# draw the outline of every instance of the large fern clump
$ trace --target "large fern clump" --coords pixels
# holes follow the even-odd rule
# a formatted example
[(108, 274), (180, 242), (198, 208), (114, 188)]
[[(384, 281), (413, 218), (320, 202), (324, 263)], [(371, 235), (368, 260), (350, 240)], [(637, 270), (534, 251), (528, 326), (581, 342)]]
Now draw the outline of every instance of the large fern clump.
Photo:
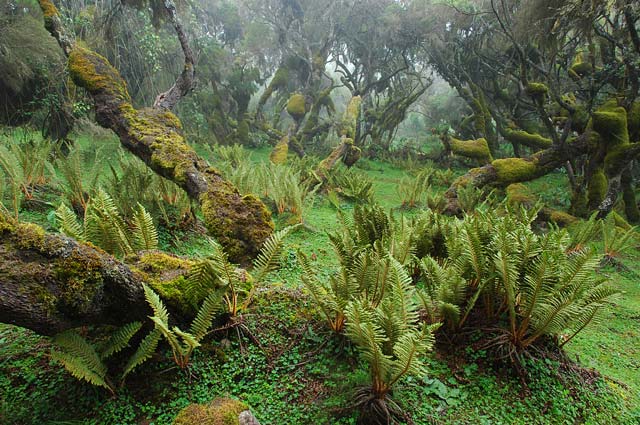
[(158, 245), (158, 233), (151, 216), (140, 203), (135, 208), (129, 223), (124, 220), (120, 211), (113, 199), (101, 188), (90, 201), (84, 213), (84, 221), (79, 222), (74, 211), (62, 203), (56, 212), (60, 232), (81, 241), (88, 241), (117, 256), (124, 256), (142, 250), (156, 249)]
[(543, 337), (555, 337), (561, 347), (593, 321), (597, 320), (601, 311), (612, 302), (617, 292), (608, 285), (596, 272), (600, 257), (587, 247), (575, 248), (566, 230), (554, 229), (545, 234), (536, 234), (530, 226), (538, 211), (500, 214), (492, 211), (467, 216), (462, 220), (454, 222), (444, 231), (446, 253), (440, 252), (425, 256), (420, 263), (424, 285), (421, 295), (424, 307), (432, 320), (445, 323), (445, 329), (456, 332), (466, 327), (477, 327), (500, 331), (490, 345), (515, 359)]

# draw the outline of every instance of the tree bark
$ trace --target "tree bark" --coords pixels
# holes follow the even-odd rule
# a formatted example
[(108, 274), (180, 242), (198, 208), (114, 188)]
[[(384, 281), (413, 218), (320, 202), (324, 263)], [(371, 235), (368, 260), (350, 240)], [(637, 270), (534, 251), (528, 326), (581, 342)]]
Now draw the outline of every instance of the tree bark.
[(54, 335), (65, 330), (88, 325), (122, 325), (135, 321), (145, 320), (152, 312), (144, 297), (143, 283), (147, 283), (159, 293), (174, 320), (185, 321), (194, 315), (187, 303), (177, 301), (174, 289), (171, 297), (164, 297), (163, 288), (181, 289), (171, 286), (177, 282), (182, 282), (193, 262), (159, 252), (142, 252), (131, 258), (135, 263), (131, 266), (120, 261), (96, 247), (59, 234), (48, 234), (38, 225), (26, 223), (19, 223), (0, 212), (0, 322), (28, 328), (42, 335)]
[[(234, 186), (197, 154), (184, 140), (180, 120), (169, 111), (191, 88), (193, 81), (193, 55), (188, 47), (186, 37), (177, 20), (174, 8), (169, 11), (185, 53), (185, 64), (183, 72), (170, 90), (159, 96), (153, 108), (134, 109), (125, 82), (115, 68), (102, 56), (70, 41), (61, 25), (58, 13), (51, 0), (38, 0), (47, 20), (47, 28), (60, 43), (68, 57), (68, 67), (74, 83), (88, 91), (94, 100), (97, 123), (112, 130), (118, 135), (123, 146), (147, 164), (153, 171), (172, 181), (185, 190), (189, 197), (200, 203), (207, 229), (225, 248), (231, 260), (246, 265), (257, 253), (274, 228), (270, 213), (259, 199), (252, 195), (242, 196)], [(173, 5), (169, 0), (165, 0), (166, 4)], [(49, 22), (59, 22), (55, 26)]]
[(585, 133), (572, 142), (562, 146), (555, 145), (525, 158), (511, 158), (494, 160), (493, 162), (482, 167), (472, 169), (464, 175), (456, 179), (444, 194), (446, 201), (445, 213), (453, 215), (459, 214), (461, 210), (458, 202), (457, 193), (458, 188), (470, 185), (479, 188), (489, 185), (497, 187), (505, 187), (511, 184), (533, 180), (545, 175), (562, 166), (570, 159), (586, 153), (589, 145), (588, 134)]

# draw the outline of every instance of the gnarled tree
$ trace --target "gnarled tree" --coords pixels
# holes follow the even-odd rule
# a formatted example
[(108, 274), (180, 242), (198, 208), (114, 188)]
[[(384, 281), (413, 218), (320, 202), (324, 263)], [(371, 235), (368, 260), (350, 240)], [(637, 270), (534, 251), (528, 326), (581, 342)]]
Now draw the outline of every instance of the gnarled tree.
[(225, 248), (233, 260), (244, 263), (257, 253), (261, 245), (272, 232), (274, 227), (269, 212), (260, 200), (252, 195), (242, 196), (234, 186), (197, 154), (183, 139), (181, 122), (170, 110), (193, 88), (195, 73), (195, 59), (172, 2), (168, 0), (164, 2), (166, 14), (174, 27), (185, 57), (184, 68), (171, 88), (157, 97), (153, 107), (137, 109), (133, 106), (125, 81), (104, 57), (78, 44), (64, 31), (58, 10), (50, 0), (39, 0), (45, 19), (45, 26), (56, 39), (68, 57), (68, 69), (75, 83), (89, 92), (94, 101), (97, 121), (101, 125), (114, 131), (125, 148), (141, 159), (158, 174), (173, 181), (186, 191), (189, 196), (200, 204), (207, 229)]

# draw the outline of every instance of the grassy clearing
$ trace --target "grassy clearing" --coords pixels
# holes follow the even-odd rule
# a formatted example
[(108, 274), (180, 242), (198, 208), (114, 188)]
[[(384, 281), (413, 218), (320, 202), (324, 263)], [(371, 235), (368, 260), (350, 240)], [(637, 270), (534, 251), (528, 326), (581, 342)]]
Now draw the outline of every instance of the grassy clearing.
[[(302, 290), (295, 252), (300, 249), (314, 259), (315, 266), (328, 276), (336, 265), (326, 234), (337, 226), (336, 211), (324, 197), (311, 198), (304, 212), (305, 228), (300, 228), (288, 238), (283, 268), (271, 275), (250, 313), (243, 317), (252, 337), (237, 331), (217, 334), (196, 352), (192, 366), (184, 372), (174, 368), (168, 357), (159, 355), (134, 373), (115, 397), (75, 380), (48, 358), (48, 340), (22, 329), (0, 324), (0, 423), (168, 424), (181, 408), (192, 402), (205, 402), (217, 396), (228, 395), (246, 400), (262, 424), (355, 424), (356, 414), (344, 412), (354, 388), (366, 381), (367, 375), (353, 350), (341, 339), (327, 332), (314, 305)], [(399, 385), (394, 394), (416, 424), (532, 424), (607, 424), (640, 422), (640, 338), (637, 331), (640, 318), (640, 252), (621, 260), (622, 267), (602, 269), (624, 293), (619, 303), (601, 323), (586, 330), (567, 347), (568, 355), (577, 357), (582, 365), (601, 372), (604, 378), (585, 372), (578, 374), (565, 370), (556, 362), (533, 362), (528, 365), (528, 389), (505, 369), (488, 366), (485, 361), (486, 352), (469, 347), (463, 354), (441, 350), (428, 360), (431, 374), (423, 380), (407, 379)], [(366, 161), (364, 172), (374, 180), (375, 199), (387, 210), (400, 207), (395, 186), (407, 172), (385, 163)], [(198, 256), (206, 252), (207, 244), (201, 236), (191, 233), (163, 235), (162, 247), (178, 254)], [(561, 173), (536, 182), (532, 189), (542, 191), (542, 199), (558, 197), (553, 191), (567, 180)], [(112, 138), (102, 143), (105, 161), (88, 166), (101, 166), (107, 173), (109, 161), (117, 159), (119, 148)], [(50, 227), (46, 211), (25, 213), (22, 217)], [(267, 161), (269, 149), (252, 151), (254, 161)], [(78, 142), (83, 148), (93, 145), (92, 140), (80, 138)], [(279, 228), (287, 220), (277, 217)], [(353, 206), (344, 202), (342, 208), (349, 210)], [(564, 201), (558, 198), (554, 206), (561, 206)]]

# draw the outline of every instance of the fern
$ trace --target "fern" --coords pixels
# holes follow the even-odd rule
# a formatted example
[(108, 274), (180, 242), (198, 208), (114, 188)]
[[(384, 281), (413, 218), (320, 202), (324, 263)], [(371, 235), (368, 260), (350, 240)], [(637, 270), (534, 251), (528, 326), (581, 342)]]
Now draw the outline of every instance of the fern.
[(80, 358), (69, 353), (55, 350), (51, 352), (51, 359), (63, 365), (76, 379), (83, 380), (93, 385), (105, 388), (112, 392), (114, 391), (111, 385), (107, 383), (104, 376), (93, 370)]
[(279, 231), (275, 232), (264, 242), (263, 246), (253, 264), (254, 277), (260, 282), (266, 275), (274, 270), (278, 267), (281, 258), (284, 245), (284, 241), (289, 234), (296, 226), (289, 226)]
[(107, 342), (102, 348), (100, 354), (101, 359), (105, 359), (119, 352), (128, 346), (131, 339), (142, 327), (142, 322), (133, 322), (122, 327), (112, 334)]
[(132, 355), (124, 368), (121, 378), (122, 380), (135, 369), (153, 356), (162, 337), (161, 331), (154, 329), (143, 339), (135, 353)]
[(85, 241), (85, 234), (83, 226), (79, 223), (76, 216), (74, 212), (64, 204), (61, 204), (59, 208), (56, 211), (56, 217), (59, 224), (59, 230), (66, 235), (79, 241)]
[(148, 250), (157, 249), (158, 245), (158, 235), (151, 216), (144, 207), (138, 203), (137, 207), (133, 214), (133, 245), (136, 250)]
[(113, 392), (113, 388), (107, 383), (106, 378), (107, 368), (104, 364), (92, 345), (74, 331), (67, 331), (53, 337), (51, 341), (57, 349), (52, 351), (51, 355), (53, 360), (57, 361), (63, 365), (73, 376), (79, 379), (84, 380), (94, 385), (106, 388)]

